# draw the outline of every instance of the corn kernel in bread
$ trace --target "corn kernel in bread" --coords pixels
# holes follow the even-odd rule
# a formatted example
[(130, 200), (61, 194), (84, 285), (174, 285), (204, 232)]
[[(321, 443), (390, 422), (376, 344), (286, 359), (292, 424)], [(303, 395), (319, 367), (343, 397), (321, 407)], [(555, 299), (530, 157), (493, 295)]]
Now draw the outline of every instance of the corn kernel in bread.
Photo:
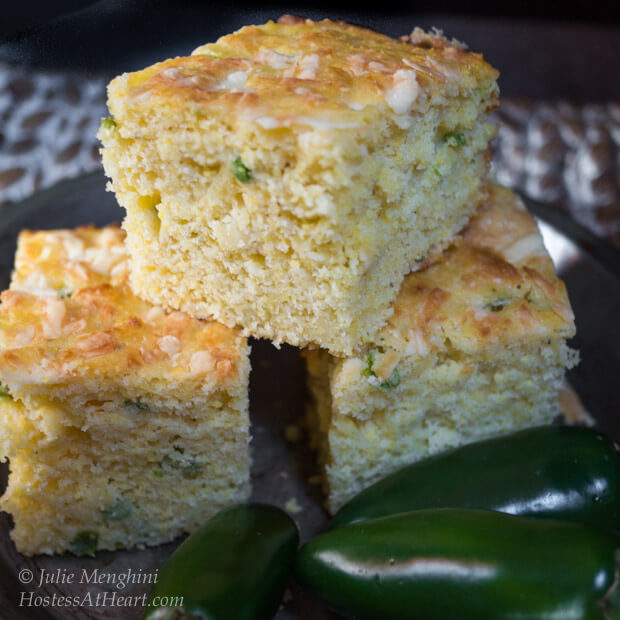
[(367, 342), (389, 316), (392, 302), (405, 274), (413, 269), (433, 245), (446, 246), (473, 212), (487, 168), (488, 143), (495, 130), (486, 118), (497, 102), (497, 72), (478, 56), (439, 36), (414, 35), (401, 41), (342, 22), (291, 20), (248, 27), (197, 49), (191, 56), (167, 60), (137, 72), (116, 77), (108, 88), (108, 106), (113, 117), (102, 122), (103, 163), (120, 204), (125, 207), (133, 286), (138, 295), (159, 305), (243, 327), (247, 333), (297, 345), (318, 344), (336, 354), (348, 354), (362, 342)]
[(168, 314), (133, 295), (123, 274), (127, 273), (122, 230), (111, 227), (96, 229), (89, 227), (75, 230), (30, 232), (20, 235), (11, 289), (2, 293), (0, 308), (0, 380), (10, 393), (0, 397), (0, 457), (10, 457), (9, 484), (0, 507), (13, 515), (15, 526), (11, 536), (23, 554), (54, 553), (70, 550), (79, 553), (160, 543), (195, 529), (202, 521), (226, 505), (245, 500), (249, 493), (248, 345), (239, 332), (214, 322), (200, 321), (178, 311)]
[(575, 332), (572, 312), (563, 282), (557, 278), (534, 221), (513, 194), (504, 188), (494, 187), (487, 204), (483, 205), (454, 245), (434, 258), (421, 270), (406, 277), (394, 305), (394, 314), (369, 347), (348, 358), (336, 358), (323, 351), (306, 351), (313, 405), (309, 409), (310, 426), (323, 468), (329, 508), (332, 512), (363, 488), (401, 466), (442, 449), (519, 428), (548, 422), (559, 412), (557, 399), (565, 368), (575, 365), (578, 356), (565, 343)]

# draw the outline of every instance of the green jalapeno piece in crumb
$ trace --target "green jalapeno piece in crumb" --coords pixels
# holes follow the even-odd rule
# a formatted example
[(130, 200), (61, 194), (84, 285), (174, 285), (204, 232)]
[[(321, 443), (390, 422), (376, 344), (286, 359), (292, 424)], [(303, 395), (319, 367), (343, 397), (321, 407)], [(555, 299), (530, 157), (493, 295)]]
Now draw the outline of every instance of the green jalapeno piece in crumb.
[[(167, 618), (207, 618), (211, 620), (266, 620), (274, 616), (280, 604), (292, 567), (299, 538), (296, 525), (288, 515), (277, 507), (258, 504), (238, 505), (218, 513), (182, 543), (160, 570), (157, 582), (150, 591), (143, 620)], [(165, 600), (165, 596), (182, 598), (182, 603), (175, 608), (151, 606), (155, 600)]]
[(466, 146), (466, 138), (464, 134), (459, 132), (452, 132), (444, 135), (443, 141), (450, 146), (455, 147)]
[(80, 531), (70, 542), (70, 549), (76, 556), (89, 556), (94, 557), (98, 544), (99, 536), (97, 531), (91, 530)]
[(492, 511), (444, 508), (409, 512), (352, 524), (315, 538), (300, 549), (295, 562), (295, 576), (301, 586), (320, 601), (346, 617), (361, 620), (453, 620), (457, 618), (557, 618), (602, 619), (604, 600), (614, 585), (616, 538), (613, 533), (577, 523), (514, 516)]
[(431, 456), (396, 471), (364, 490), (341, 508), (330, 522), (330, 530), (354, 522), (418, 509), (450, 507), (489, 509), (513, 514), (582, 522), (612, 530), (620, 531), (620, 456), (612, 440), (593, 429), (567, 426), (540, 426), (469, 444)]
[(112, 129), (116, 127), (117, 126), (116, 122), (113, 117), (105, 117), (101, 119), (100, 124), (101, 128), (106, 129)]
[(380, 389), (385, 391), (397, 387), (401, 382), (401, 377), (399, 371), (397, 367), (395, 367), (392, 372), (389, 378), (384, 381), (379, 385)]
[(141, 410), (148, 410), (149, 406), (138, 398), (134, 400), (128, 399), (127, 398), (124, 402), (124, 406)]
[(243, 183), (247, 183), (251, 180), (252, 176), (252, 172), (243, 162), (239, 156), (238, 156), (232, 161), (231, 165), (233, 173), (236, 179)]
[[(397, 367), (394, 367), (389, 377), (382, 382), (376, 381), (372, 383), (376, 387), (384, 391), (386, 391), (396, 387), (401, 384), (401, 376)], [(377, 376), (373, 368), (376, 356), (372, 351), (368, 353), (366, 360), (366, 364), (363, 370), (363, 374), (369, 378)]]
[(133, 504), (123, 497), (119, 497), (110, 505), (105, 508), (101, 511), (103, 517), (107, 520), (122, 520), (129, 516), (133, 511)]

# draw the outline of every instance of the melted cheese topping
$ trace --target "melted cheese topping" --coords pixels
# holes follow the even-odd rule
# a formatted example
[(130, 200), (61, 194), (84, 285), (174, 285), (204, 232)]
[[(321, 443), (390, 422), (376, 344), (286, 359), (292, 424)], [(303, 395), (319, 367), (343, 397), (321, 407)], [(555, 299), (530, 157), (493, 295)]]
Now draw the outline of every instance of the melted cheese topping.
[[(246, 344), (238, 331), (214, 322), (196, 320), (181, 312), (168, 313), (134, 296), (126, 280), (127, 260), (124, 245), (124, 233), (117, 227), (96, 228), (85, 227), (71, 231), (25, 231), (20, 234), (12, 288), (0, 296), (0, 365), (3, 380), (14, 385), (39, 381), (63, 382), (83, 373), (123, 373), (140, 367), (160, 374), (170, 368), (171, 361), (190, 375), (206, 376), (215, 383), (236, 379)], [(124, 276), (116, 283), (110, 275), (116, 270)]]
[(420, 92), (420, 88), (416, 79), (416, 72), (412, 70), (404, 70), (400, 69), (394, 75), (394, 85), (386, 92), (386, 99), (388, 104), (397, 115), (401, 116), (407, 114), (411, 109)]
[(256, 121), (266, 130), (299, 123), (310, 124), (308, 119), (334, 123), (330, 127), (361, 126), (373, 116), (383, 118), (398, 117), (399, 123), (436, 94), (469, 96), (475, 91), (485, 91), (490, 108), (496, 101), (498, 73), (477, 54), (471, 53), (438, 35), (420, 42), (406, 38), (396, 39), (342, 22), (301, 20), (245, 27), (212, 43), (197, 48), (191, 56), (166, 60), (136, 73), (124, 74), (112, 81), (109, 88), (109, 108), (121, 127), (124, 114), (147, 114), (150, 109), (155, 113), (167, 105), (174, 111), (179, 109), (179, 101), (199, 114)]
[(375, 338), (375, 343), (385, 350), (393, 349), (404, 355), (423, 356), (432, 351), (450, 346), (466, 352), (473, 352), (489, 345), (529, 338), (552, 337), (570, 337), (575, 333), (574, 318), (563, 282), (556, 276), (552, 262), (545, 249), (534, 219), (523, 207), (516, 195), (503, 187), (490, 187), (488, 199), (454, 244), (444, 252), (429, 259), (427, 266), (407, 276), (394, 304), (394, 314)]
[(99, 229), (89, 225), (72, 230), (38, 231), (22, 231), (19, 236), (14, 269), (11, 282), (11, 289), (27, 292), (37, 296), (56, 295), (67, 296), (76, 289), (109, 282), (120, 283), (125, 281), (128, 273), (126, 249), (124, 245), (125, 233), (117, 226), (109, 226)]

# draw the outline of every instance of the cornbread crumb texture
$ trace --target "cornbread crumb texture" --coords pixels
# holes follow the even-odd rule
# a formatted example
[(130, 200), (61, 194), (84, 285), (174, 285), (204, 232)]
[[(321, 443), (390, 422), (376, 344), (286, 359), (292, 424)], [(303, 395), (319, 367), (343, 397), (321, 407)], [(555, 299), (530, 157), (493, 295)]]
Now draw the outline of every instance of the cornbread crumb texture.
[(579, 356), (565, 343), (575, 332), (573, 315), (563, 283), (557, 277), (533, 220), (513, 194), (504, 188), (492, 187), (489, 201), (482, 206), (458, 240), (442, 254), (431, 258), (423, 269), (407, 276), (394, 305), (394, 313), (371, 346), (349, 358), (336, 358), (323, 351), (306, 351), (313, 403), (309, 410), (310, 429), (323, 466), (329, 509), (334, 511), (357, 492), (398, 467), (448, 447), (477, 440), (482, 437), (550, 421), (558, 412), (558, 394), (566, 368), (576, 365)]
[(444, 247), (464, 225), (481, 197), (481, 183), (488, 170), (488, 143), (494, 132), (487, 113), (497, 104), (497, 73), (479, 55), (467, 52), (438, 36), (422, 41), (400, 41), (358, 27), (326, 21), (250, 26), (197, 49), (192, 56), (168, 60), (136, 73), (121, 75), (110, 83), (108, 104), (114, 119), (101, 125), (103, 163), (119, 202), (128, 209), (124, 225), (132, 258), (132, 286), (139, 296), (162, 306), (244, 327), (245, 333), (298, 345), (318, 344), (337, 354), (350, 354), (360, 343), (369, 342), (391, 313), (390, 305), (406, 273), (416, 267), (432, 246)]
[(0, 296), (0, 382), (9, 389), (0, 399), (0, 455), (10, 459), (9, 485), (0, 506), (13, 515), (15, 526), (11, 534), (20, 553), (56, 553), (68, 550), (80, 553), (161, 543), (196, 528), (203, 520), (226, 505), (247, 499), (249, 494), (248, 399), (249, 350), (245, 339), (236, 331), (213, 322), (199, 321), (179, 312), (168, 313), (135, 297), (128, 286), (126, 258), (122, 251), (124, 234), (119, 228), (88, 228), (71, 231), (28, 232), (20, 235), (11, 288)]

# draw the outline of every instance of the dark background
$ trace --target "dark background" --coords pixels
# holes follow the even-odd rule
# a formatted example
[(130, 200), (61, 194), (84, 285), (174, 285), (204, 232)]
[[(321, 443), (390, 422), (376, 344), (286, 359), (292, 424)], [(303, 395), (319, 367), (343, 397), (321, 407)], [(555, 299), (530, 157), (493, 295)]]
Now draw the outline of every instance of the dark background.
[(374, 3), (372, 9), (362, 9), (362, 3), (319, 0), (312, 2), (273, 2), (259, 5), (242, 0), (212, 2), (203, 0), (101, 0), (94, 2), (79, 0), (11, 0), (4, 5), (0, 25), (0, 60), (43, 68), (70, 69), (106, 76), (137, 69), (167, 57), (187, 54), (200, 44), (211, 41), (248, 23), (260, 23), (286, 12), (318, 19), (323, 17), (342, 18), (395, 36), (409, 33), (414, 25), (424, 27), (439, 26), (450, 36), (466, 41), (473, 50), (484, 52), (485, 58), (502, 70), (500, 85), (504, 96), (522, 96), (537, 99), (567, 99), (576, 103), (620, 100), (620, 5), (612, 10), (607, 2), (495, 2), (475, 0), (466, 3), (447, 0), (398, 2), (389, 0)]
[[(372, 8), (373, 12), (385, 14), (408, 13), (415, 11), (421, 13), (445, 13), (474, 16), (511, 17), (526, 17), (538, 19), (559, 20), (578, 22), (618, 23), (619, 8), (609, 8), (614, 3), (602, 1), (588, 2), (495, 2), (488, 0), (474, 0), (465, 3), (452, 0), (444, 0), (407, 2), (390, 0), (383, 0)], [(74, 11), (96, 6), (100, 8), (115, 11), (122, 6), (160, 4), (147, 0), (105, 0), (97, 2), (84, 0), (11, 0), (4, 3), (2, 20), (0, 20), (0, 37), (5, 37), (46, 23), (50, 20)], [(320, 9), (342, 10), (349, 11), (361, 6), (362, 2), (355, 3), (338, 0), (331, 2), (317, 0), (304, 6)], [(251, 9), (264, 9), (286, 7), (288, 3), (280, 2), (261, 3), (231, 0), (228, 10), (233, 12), (236, 8)], [(180, 7), (191, 5), (206, 8), (217, 6), (216, 2), (183, 0), (174, 3)]]

